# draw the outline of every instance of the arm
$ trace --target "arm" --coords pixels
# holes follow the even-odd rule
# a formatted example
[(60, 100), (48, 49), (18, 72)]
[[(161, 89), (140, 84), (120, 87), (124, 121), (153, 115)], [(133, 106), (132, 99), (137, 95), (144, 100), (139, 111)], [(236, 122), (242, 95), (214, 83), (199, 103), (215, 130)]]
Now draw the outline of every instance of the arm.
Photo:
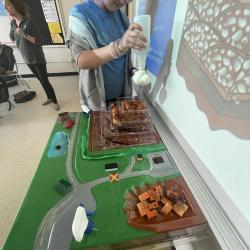
[(36, 44), (36, 38), (28, 34), (24, 34), (24, 38), (31, 42), (31, 43)]
[(18, 34), (30, 42), (34, 44), (36, 44), (36, 38), (35, 37), (23, 32), (20, 28), (17, 28), (16, 31), (17, 35)]
[[(82, 51), (78, 57), (77, 62), (78, 65), (80, 69), (96, 68), (114, 59), (114, 58), (111, 51), (110, 45), (107, 45), (107, 46), (100, 48), (92, 50), (86, 50)], [(146, 46), (146, 38), (141, 35), (138, 31), (142, 30), (141, 26), (135, 23), (132, 23), (119, 42), (119, 48), (123, 51), (127, 51), (132, 48), (135, 49), (141, 50), (145, 48)]]
[(111, 54), (109, 46), (106, 46), (104, 47), (92, 50), (88, 50), (82, 51), (78, 58), (77, 63), (79, 67), (79, 68), (84, 69), (92, 68), (96, 68), (106, 63), (111, 60), (113, 60), (112, 54)]
[(15, 38), (14, 33), (15, 32), (12, 26), (12, 25), (11, 23), (11, 27), (10, 31), (9, 36), (12, 42), (15, 42)]

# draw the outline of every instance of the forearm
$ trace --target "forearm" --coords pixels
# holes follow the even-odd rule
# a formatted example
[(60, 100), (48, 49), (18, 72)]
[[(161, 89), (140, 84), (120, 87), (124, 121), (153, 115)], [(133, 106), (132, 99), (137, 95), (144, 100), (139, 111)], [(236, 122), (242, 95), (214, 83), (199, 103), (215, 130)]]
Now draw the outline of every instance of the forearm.
[(84, 69), (97, 68), (102, 65), (114, 59), (111, 53), (109, 44), (107, 46), (100, 48), (92, 50), (88, 50), (81, 52), (81, 53), (78, 58), (77, 63), (80, 69)]
[(9, 34), (9, 36), (12, 42), (15, 42), (14, 31), (12, 29)]
[(35, 37), (31, 36), (32, 35), (26, 34), (24, 33), (23, 37), (30, 42), (34, 44), (36, 43), (36, 41)]
[(36, 38), (33, 36), (29, 35), (29, 34), (22, 31), (21, 29), (17, 28), (16, 30), (17, 34), (30, 42), (34, 44), (36, 43)]

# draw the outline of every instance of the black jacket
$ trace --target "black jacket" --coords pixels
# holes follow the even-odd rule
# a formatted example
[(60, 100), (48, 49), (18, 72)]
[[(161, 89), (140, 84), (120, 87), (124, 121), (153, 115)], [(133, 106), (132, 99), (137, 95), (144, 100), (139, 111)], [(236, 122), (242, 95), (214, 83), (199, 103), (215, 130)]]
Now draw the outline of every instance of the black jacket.
[(8, 70), (12, 71), (14, 67), (15, 59), (13, 53), (13, 49), (10, 47), (6, 45), (1, 44), (0, 47), (0, 74), (3, 74)]

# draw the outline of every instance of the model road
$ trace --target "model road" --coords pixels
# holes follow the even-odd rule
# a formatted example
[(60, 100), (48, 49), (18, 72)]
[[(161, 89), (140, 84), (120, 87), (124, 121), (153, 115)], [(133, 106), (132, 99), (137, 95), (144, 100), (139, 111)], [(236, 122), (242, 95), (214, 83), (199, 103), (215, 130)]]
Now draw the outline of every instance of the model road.
[[(68, 148), (65, 166), (67, 175), (69, 180), (72, 185), (72, 191), (61, 200), (52, 208), (48, 212), (39, 226), (36, 236), (33, 248), (35, 250), (69, 250), (73, 235), (72, 232), (72, 224), (76, 210), (80, 203), (84, 204), (86, 211), (96, 211), (96, 202), (93, 195), (91, 193), (92, 188), (104, 182), (109, 181), (107, 177), (100, 178), (87, 183), (79, 183), (74, 175), (72, 166), (74, 154), (73, 156), (74, 145), (76, 141), (77, 132), (80, 118), (80, 113), (78, 113), (76, 118), (75, 125), (73, 128)], [(119, 175), (120, 179), (124, 179), (130, 177), (148, 175), (155, 177), (167, 175), (166, 170), (146, 170), (133, 172), (132, 170), (135, 163), (135, 157), (131, 157), (128, 165), (125, 171)]]

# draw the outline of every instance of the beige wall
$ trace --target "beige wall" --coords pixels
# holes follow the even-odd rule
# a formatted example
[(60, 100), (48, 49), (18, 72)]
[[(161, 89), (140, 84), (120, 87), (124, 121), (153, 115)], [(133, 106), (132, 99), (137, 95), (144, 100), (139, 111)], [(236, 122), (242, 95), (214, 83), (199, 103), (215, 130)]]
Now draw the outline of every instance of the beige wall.
[(74, 4), (82, 2), (81, 0), (59, 0), (57, 1), (60, 9), (60, 11), (62, 15), (62, 20), (64, 24), (65, 31), (67, 31), (68, 27), (68, 19), (69, 13), (71, 8)]

